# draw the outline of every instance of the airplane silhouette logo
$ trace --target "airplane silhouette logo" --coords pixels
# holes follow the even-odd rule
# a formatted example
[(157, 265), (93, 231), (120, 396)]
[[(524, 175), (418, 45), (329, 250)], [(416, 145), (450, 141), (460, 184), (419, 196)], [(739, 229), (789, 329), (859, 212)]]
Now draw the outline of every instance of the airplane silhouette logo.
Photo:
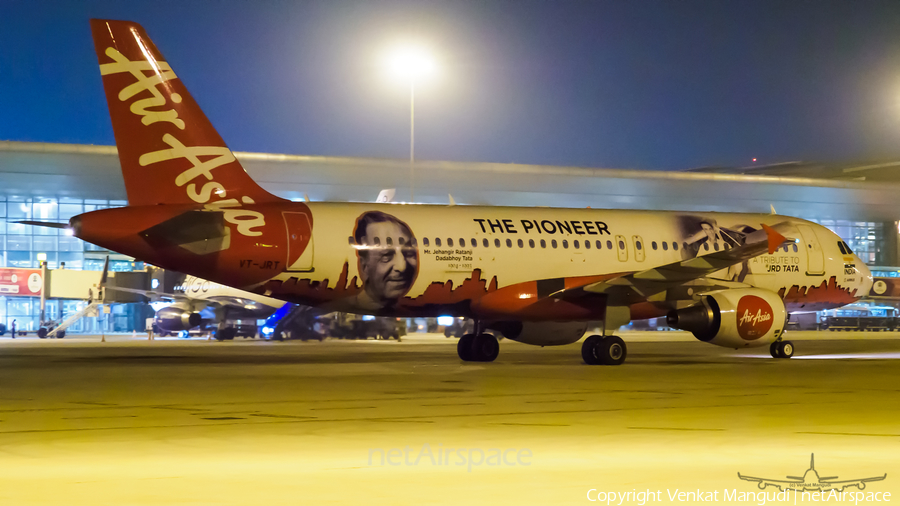
[(820, 477), (814, 466), (814, 454), (811, 454), (810, 467), (802, 476), (786, 476), (787, 480), (771, 479), (743, 475), (738, 471), (738, 477), (742, 480), (756, 482), (759, 489), (764, 489), (769, 486), (777, 487), (779, 491), (792, 490), (797, 492), (810, 491), (828, 491), (835, 490), (840, 492), (849, 487), (856, 487), (860, 490), (865, 489), (867, 483), (886, 479), (886, 472), (883, 476), (848, 480), (837, 480), (838, 476), (832, 476)]

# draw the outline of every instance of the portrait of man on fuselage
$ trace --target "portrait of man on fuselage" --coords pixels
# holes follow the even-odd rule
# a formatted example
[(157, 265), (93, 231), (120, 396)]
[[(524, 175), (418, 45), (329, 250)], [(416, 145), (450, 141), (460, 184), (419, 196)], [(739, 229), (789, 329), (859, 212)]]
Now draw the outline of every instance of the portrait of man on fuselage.
[(353, 235), (358, 259), (358, 269), (364, 290), (356, 297), (356, 306), (362, 310), (376, 311), (392, 306), (409, 291), (417, 275), (419, 262), (417, 245), (415, 237), (408, 225), (394, 216), (380, 211), (368, 211), (357, 218)]

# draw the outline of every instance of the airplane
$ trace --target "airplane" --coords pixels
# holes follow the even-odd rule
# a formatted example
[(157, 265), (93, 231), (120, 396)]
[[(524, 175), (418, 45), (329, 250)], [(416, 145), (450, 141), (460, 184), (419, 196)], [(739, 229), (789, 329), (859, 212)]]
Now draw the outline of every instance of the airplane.
[(814, 467), (814, 454), (811, 454), (810, 466), (803, 476), (786, 476), (787, 480), (768, 479), (742, 475), (739, 471), (738, 476), (741, 480), (757, 482), (760, 489), (764, 489), (771, 485), (782, 491), (786, 490), (794, 490), (798, 492), (809, 491), (826, 491), (835, 490), (842, 492), (849, 487), (856, 487), (860, 490), (865, 489), (867, 483), (886, 479), (886, 472), (883, 476), (868, 478), (836, 481), (838, 476), (820, 477)]
[[(237, 320), (251, 319), (255, 320), (267, 318), (284, 306), (293, 306), (290, 303), (230, 287), (194, 276), (174, 273), (180, 279), (172, 292), (107, 286), (107, 290), (138, 294), (152, 300), (151, 305), (155, 312), (154, 319), (155, 331), (162, 334), (169, 333), (175, 334), (211, 324), (215, 326), (214, 336), (218, 341), (233, 340), (240, 330), (232, 324)], [(31, 220), (27, 224), (37, 224)]]
[(241, 331), (232, 323), (236, 320), (255, 320), (267, 318), (283, 306), (292, 306), (280, 300), (237, 289), (194, 276), (184, 275), (183, 281), (174, 288), (174, 293), (169, 293), (154, 291), (141, 291), (146, 296), (173, 301), (173, 303), (160, 308), (155, 312), (154, 323), (161, 332), (179, 333), (203, 325), (208, 322), (215, 326), (214, 337), (218, 340), (232, 340)]
[(333, 311), (400, 317), (462, 316), (476, 321), (475, 331), (458, 339), (457, 353), (463, 361), (490, 362), (497, 358), (500, 344), (491, 330), (509, 339), (537, 346), (573, 344), (583, 337), (589, 322), (600, 322), (600, 333), (583, 340), (580, 353), (587, 364), (617, 365), (624, 362), (628, 352), (623, 339), (609, 333), (632, 320), (665, 317), (670, 326), (690, 331), (702, 342), (734, 349), (768, 346), (773, 358), (790, 358), (795, 347), (782, 336), (789, 311), (835, 308), (858, 300), (873, 284), (870, 271), (837, 235), (816, 223), (780, 215), (525, 207), (449, 206), (393, 203), (290, 202), (266, 191), (249, 177), (140, 24), (128, 21), (90, 20), (129, 203), (127, 207), (93, 211), (73, 217), (68, 224), (78, 238), (150, 263), (277, 299)]

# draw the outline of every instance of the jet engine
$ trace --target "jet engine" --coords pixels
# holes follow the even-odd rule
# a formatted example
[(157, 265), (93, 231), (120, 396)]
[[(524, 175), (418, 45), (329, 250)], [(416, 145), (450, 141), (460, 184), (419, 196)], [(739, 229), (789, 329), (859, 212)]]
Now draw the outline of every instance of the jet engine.
[(201, 315), (196, 312), (192, 312), (176, 306), (171, 306), (160, 309), (155, 316), (155, 321), (160, 330), (164, 332), (179, 332), (184, 330), (188, 330), (199, 325), (202, 321)]
[(527, 344), (542, 346), (562, 345), (574, 343), (584, 336), (587, 326), (587, 322), (535, 322), (504, 321), (488, 323), (487, 327), (501, 332), (506, 338)]
[(723, 347), (736, 348), (757, 347), (769, 345), (781, 336), (787, 322), (787, 313), (782, 299), (775, 293), (765, 290), (753, 288), (720, 290), (703, 294), (698, 304), (683, 309), (670, 311), (667, 316), (667, 323), (670, 327), (691, 331), (698, 340)]

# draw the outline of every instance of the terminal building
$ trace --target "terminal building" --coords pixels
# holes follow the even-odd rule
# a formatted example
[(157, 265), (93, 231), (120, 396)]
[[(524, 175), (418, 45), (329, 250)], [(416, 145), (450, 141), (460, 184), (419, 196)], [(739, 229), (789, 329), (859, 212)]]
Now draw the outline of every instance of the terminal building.
[[(477, 163), (416, 161), (414, 167), (406, 160), (327, 157), (235, 152), (245, 169), (263, 188), (283, 198), (295, 200), (373, 202), (382, 189), (396, 188), (396, 200), (439, 205), (476, 205), (568, 207), (766, 213), (773, 211), (817, 222), (835, 231), (879, 275), (900, 277), (898, 221), (900, 217), (900, 176), (895, 174), (900, 162), (859, 165), (819, 165), (799, 162), (739, 169), (711, 168), (674, 172), (597, 168), (542, 166), (510, 163)], [(36, 268), (45, 260), (49, 269), (101, 270), (108, 255), (112, 271), (144, 270), (144, 264), (77, 239), (62, 230), (17, 224), (19, 220), (67, 222), (72, 216), (97, 209), (124, 206), (127, 202), (115, 146), (103, 146), (0, 141), (0, 268)], [(9, 325), (14, 318), (19, 328), (34, 330), (39, 324), (39, 301), (34, 297), (4, 293), (0, 285), (0, 322)], [(108, 320), (75, 327), (74, 331), (138, 331), (142, 315), (148, 311), (141, 303), (117, 305)], [(74, 312), (77, 300), (49, 304), (51, 318)]]

